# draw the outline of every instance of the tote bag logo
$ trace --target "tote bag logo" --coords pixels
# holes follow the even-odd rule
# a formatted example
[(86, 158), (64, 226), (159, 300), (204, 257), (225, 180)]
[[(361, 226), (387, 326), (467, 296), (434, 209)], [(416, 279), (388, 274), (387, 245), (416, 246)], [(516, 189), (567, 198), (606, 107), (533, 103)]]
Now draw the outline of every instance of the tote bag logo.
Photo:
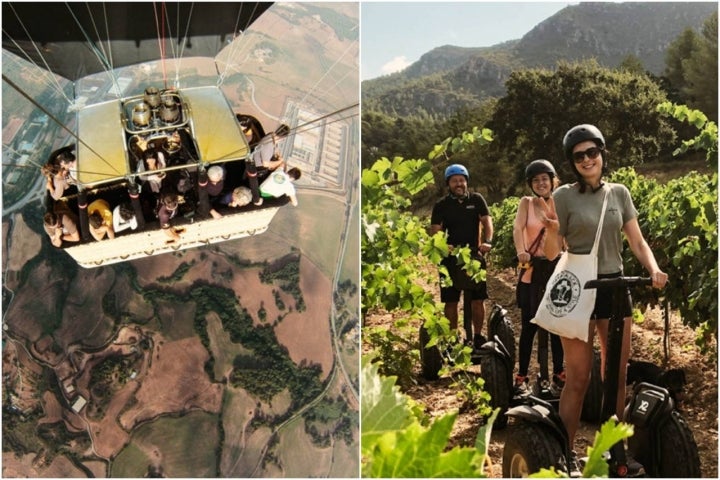
[(551, 314), (557, 317), (563, 317), (573, 310), (576, 306), (580, 298), (581, 286), (579, 279), (574, 273), (568, 270), (562, 270), (555, 278), (550, 290), (549, 301), (546, 306)]

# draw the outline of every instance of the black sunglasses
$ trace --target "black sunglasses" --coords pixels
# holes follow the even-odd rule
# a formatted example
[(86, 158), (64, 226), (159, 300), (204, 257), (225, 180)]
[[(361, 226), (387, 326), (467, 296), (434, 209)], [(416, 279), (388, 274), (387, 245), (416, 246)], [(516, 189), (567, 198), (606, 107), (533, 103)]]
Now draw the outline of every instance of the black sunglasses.
[(584, 151), (580, 151), (574, 152), (572, 156), (575, 163), (581, 163), (584, 159), (585, 156), (592, 160), (596, 159), (600, 154), (603, 150), (597, 147), (592, 147)]

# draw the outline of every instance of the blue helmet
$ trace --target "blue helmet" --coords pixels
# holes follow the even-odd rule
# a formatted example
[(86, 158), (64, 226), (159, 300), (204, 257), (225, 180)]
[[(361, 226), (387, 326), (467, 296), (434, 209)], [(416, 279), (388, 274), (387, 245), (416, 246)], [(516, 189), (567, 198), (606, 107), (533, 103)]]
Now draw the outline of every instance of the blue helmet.
[(456, 175), (462, 175), (467, 179), (465, 180), (469, 180), (469, 174), (467, 168), (460, 164), (452, 164), (446, 168), (445, 173), (445, 179), (447, 183), (450, 177)]

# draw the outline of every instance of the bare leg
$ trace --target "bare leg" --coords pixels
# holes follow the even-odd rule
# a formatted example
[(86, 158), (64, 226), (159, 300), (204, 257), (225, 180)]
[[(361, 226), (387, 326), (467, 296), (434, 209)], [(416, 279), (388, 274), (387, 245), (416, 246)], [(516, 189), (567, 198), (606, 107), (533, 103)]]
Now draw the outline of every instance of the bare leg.
[(444, 313), (446, 318), (448, 318), (450, 327), (450, 332), (456, 332), (458, 325), (458, 302), (447, 302), (444, 306)]
[(589, 384), (592, 367), (592, 336), (588, 342), (576, 339), (561, 338), (566, 360), (566, 382), (560, 397), (559, 414), (567, 431), (569, 446), (572, 451), (580, 419), (585, 393)]

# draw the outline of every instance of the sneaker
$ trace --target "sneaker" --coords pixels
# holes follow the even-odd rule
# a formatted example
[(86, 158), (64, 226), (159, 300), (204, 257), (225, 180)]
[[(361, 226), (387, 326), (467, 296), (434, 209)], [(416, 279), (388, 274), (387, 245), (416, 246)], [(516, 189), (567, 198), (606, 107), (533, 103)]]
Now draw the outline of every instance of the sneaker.
[(449, 366), (454, 366), (455, 364), (453, 354), (453, 349), (450, 345), (449, 347), (447, 347), (443, 350), (441, 355), (445, 361), (446, 361)]
[(455, 353), (454, 351), (456, 344), (453, 340), (440, 352), (442, 356), (450, 367), (455, 365)]
[(568, 460), (567, 471), (569, 478), (583, 478), (582, 468), (577, 454), (573, 449), (570, 453)]
[(515, 380), (514, 387), (514, 391), (515, 395), (522, 396), (530, 395), (531, 391), (529, 385), (529, 380), (527, 376), (516, 375)]
[(552, 382), (557, 389), (560, 390), (564, 387), (566, 381), (566, 377), (565, 372), (564, 370), (559, 373), (555, 374), (553, 374), (552, 378)]
[(485, 337), (481, 334), (474, 334), (473, 339), (473, 348), (476, 350), (480, 350), (481, 348), (487, 341), (486, 337)]

